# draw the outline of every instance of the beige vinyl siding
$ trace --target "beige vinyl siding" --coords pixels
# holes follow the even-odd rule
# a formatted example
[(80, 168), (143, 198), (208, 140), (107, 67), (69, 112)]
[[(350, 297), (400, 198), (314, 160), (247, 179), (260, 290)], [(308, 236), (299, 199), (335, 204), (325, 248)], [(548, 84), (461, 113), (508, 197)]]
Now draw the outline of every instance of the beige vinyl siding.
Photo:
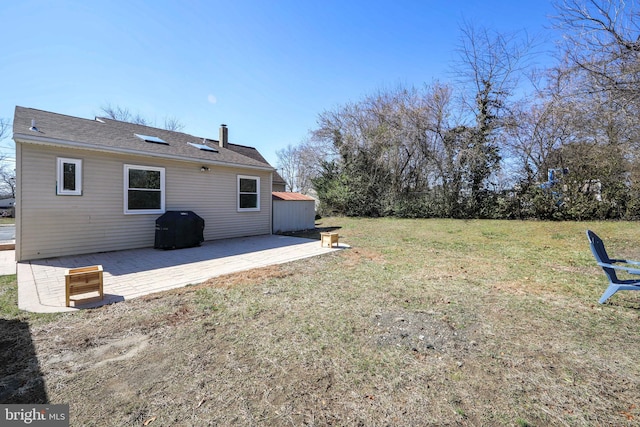
[(286, 190), (286, 185), (284, 184), (273, 184), (273, 188), (272, 191), (277, 192), (285, 192)]
[[(271, 196), (269, 173), (252, 171), (238, 168), (225, 168), (213, 167), (207, 172), (201, 172), (198, 165), (187, 170), (178, 171), (170, 177), (167, 169), (166, 185), (167, 191), (167, 210), (192, 210), (205, 220), (205, 226), (204, 239), (208, 240), (264, 234), (270, 234)], [(246, 175), (259, 176), (261, 184), (260, 195), (260, 212), (237, 212), (237, 175)]]
[[(17, 170), (19, 186), (16, 259), (25, 260), (154, 246), (155, 222), (160, 214), (124, 215), (124, 164), (165, 167), (166, 210), (192, 210), (205, 220), (205, 240), (271, 233), (270, 172), (239, 168), (211, 167), (209, 172), (200, 172), (201, 165), (193, 163), (53, 147), (32, 144), (18, 143)], [(82, 196), (56, 196), (56, 157), (64, 157), (82, 160)], [(261, 210), (257, 212), (236, 212), (236, 178), (237, 174), (247, 174), (261, 177)]]

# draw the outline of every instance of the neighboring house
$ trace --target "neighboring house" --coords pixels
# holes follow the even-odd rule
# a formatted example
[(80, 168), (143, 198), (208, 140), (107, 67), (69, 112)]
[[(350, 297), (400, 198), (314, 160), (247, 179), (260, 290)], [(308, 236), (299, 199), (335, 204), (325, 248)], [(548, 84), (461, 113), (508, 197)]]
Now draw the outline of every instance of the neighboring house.
[(0, 199), (0, 209), (4, 209), (13, 207), (15, 204), (15, 198), (6, 198), (4, 199)]
[(192, 210), (205, 220), (204, 239), (209, 240), (271, 233), (272, 219), (272, 181), (275, 171), (255, 149), (228, 143), (228, 128), (222, 124), (219, 140), (205, 139), (191, 135), (103, 118), (85, 119), (17, 106), (15, 112), (13, 128), (16, 145), (16, 261), (154, 246), (155, 220), (167, 210)]
[(286, 181), (280, 176), (278, 172), (274, 172), (273, 181), (273, 191), (280, 192), (285, 192), (286, 188)]

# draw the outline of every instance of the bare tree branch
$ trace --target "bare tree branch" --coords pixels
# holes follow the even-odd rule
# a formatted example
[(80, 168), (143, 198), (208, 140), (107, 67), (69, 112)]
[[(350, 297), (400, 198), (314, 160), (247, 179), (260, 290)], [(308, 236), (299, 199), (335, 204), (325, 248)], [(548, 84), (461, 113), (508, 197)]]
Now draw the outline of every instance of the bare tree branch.
[(0, 118), (0, 141), (9, 136), (11, 129), (11, 120), (4, 118)]
[(178, 118), (172, 117), (165, 117), (164, 122), (163, 128), (167, 130), (176, 131), (182, 131), (184, 128), (184, 124), (181, 123)]
[(15, 178), (15, 170), (10, 166), (4, 163), (0, 168), (0, 194), (14, 198), (15, 198), (16, 183)]
[(565, 0), (555, 4), (559, 14), (554, 18), (555, 27), (564, 31), (564, 49), (571, 64), (587, 73), (592, 80), (590, 89), (595, 92), (606, 91), (614, 95), (619, 106), (637, 114), (640, 108), (640, 6), (633, 0)]
[(132, 122), (132, 115), (127, 108), (123, 108), (119, 106), (113, 106), (109, 103), (100, 107), (101, 111), (106, 114), (108, 118), (115, 120), (127, 122)]
[[(143, 116), (139, 113), (132, 113), (127, 107), (114, 106), (109, 103), (99, 108), (110, 119), (132, 123), (152, 127), (157, 127), (155, 121), (151, 121)], [(184, 129), (184, 125), (177, 118), (168, 116), (164, 118), (163, 128), (167, 130), (176, 131), (180, 131)]]

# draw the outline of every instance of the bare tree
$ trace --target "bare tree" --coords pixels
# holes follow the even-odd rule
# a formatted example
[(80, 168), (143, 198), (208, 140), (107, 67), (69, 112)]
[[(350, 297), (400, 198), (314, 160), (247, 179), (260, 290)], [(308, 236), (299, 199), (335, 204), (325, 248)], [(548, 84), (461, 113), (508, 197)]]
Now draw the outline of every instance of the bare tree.
[(112, 106), (111, 104), (107, 104), (99, 108), (109, 118), (115, 120), (133, 123), (145, 125), (147, 124), (146, 121), (140, 122), (136, 121), (129, 109), (118, 106)]
[(178, 132), (183, 130), (184, 128), (184, 124), (183, 124), (175, 117), (165, 117), (164, 122), (163, 128), (167, 130), (176, 131)]
[[(132, 113), (127, 107), (114, 106), (109, 103), (99, 108), (110, 119), (148, 126), (157, 127), (155, 121), (151, 121), (143, 116), (139, 113)], [(163, 128), (167, 130), (176, 131), (180, 131), (184, 129), (184, 125), (176, 118), (166, 116), (164, 120)]]
[(552, 153), (580, 138), (579, 134), (583, 132), (584, 126), (583, 119), (588, 116), (589, 104), (580, 105), (577, 99), (571, 95), (580, 83), (576, 75), (564, 66), (559, 65), (535, 76), (536, 93), (534, 97), (515, 104), (512, 111), (513, 123), (507, 129), (508, 136), (504, 148), (512, 163), (516, 165), (514, 169), (522, 183), (530, 184), (545, 181), (547, 176), (547, 168), (561, 168), (563, 164), (555, 164), (548, 158)]
[[(0, 192), (3, 196), (14, 197), (15, 199), (15, 171), (13, 162), (7, 162), (8, 158), (7, 154), (0, 154)], [(3, 118), (0, 118), (0, 142), (9, 136), (11, 129), (11, 120)]]
[[(7, 155), (3, 154), (0, 154), (0, 193), (2, 196), (15, 197), (15, 170), (12, 163), (11, 165), (7, 163)], [(0, 118), (0, 141), (1, 141), (8, 137), (11, 130), (11, 121), (8, 119)]]
[(586, 89), (590, 91), (603, 91), (615, 94), (618, 107), (630, 109), (634, 115), (640, 110), (640, 6), (635, 0), (564, 0), (555, 4), (559, 14), (554, 19), (556, 26), (564, 32), (564, 49), (572, 64), (578, 68), (586, 71), (592, 80), (592, 84)]
[[(453, 138), (450, 129), (455, 122), (451, 102), (451, 87), (436, 83), (421, 89), (400, 87), (392, 90), (382, 90), (360, 101), (321, 114), (318, 121), (319, 127), (312, 133), (315, 140), (328, 142), (337, 152), (333, 163), (324, 163), (324, 169), (318, 173), (326, 178), (322, 182), (326, 191), (336, 196), (346, 211), (356, 215), (385, 215), (400, 211), (412, 211), (411, 215), (417, 215), (421, 204), (426, 204), (426, 198), (431, 191), (440, 194), (446, 199), (457, 200), (460, 194), (459, 188), (462, 181), (459, 168), (460, 138)], [(438, 212), (444, 215), (448, 208)]]
[(7, 137), (10, 132), (11, 128), (11, 120), (4, 118), (0, 118), (0, 141)]
[(15, 169), (9, 165), (5, 163), (0, 168), (0, 192), (3, 196), (15, 198), (16, 183), (15, 180)]
[(473, 123), (467, 125), (463, 132), (458, 131), (456, 138), (464, 138), (468, 139), (460, 156), (465, 160), (467, 180), (469, 184), (471, 210), (476, 210), (480, 197), (489, 177), (499, 169), (506, 125), (511, 121), (511, 109), (510, 100), (526, 67), (533, 43), (525, 34), (505, 34), (481, 28), (465, 23), (461, 28), (461, 38), (458, 50), (459, 59), (455, 65), (455, 73), (460, 83), (467, 88), (464, 104), (468, 112), (473, 118)]
[(277, 159), (277, 167), (281, 176), (282, 176), (286, 183), (286, 190), (293, 192), (301, 192), (301, 187), (300, 178), (302, 174), (301, 169), (300, 147), (295, 147), (290, 144), (287, 147), (276, 151)]
[(335, 157), (330, 147), (323, 141), (315, 139), (306, 139), (296, 146), (290, 144), (286, 147), (276, 152), (277, 158), (277, 167), (286, 184), (287, 191), (299, 192), (305, 194), (309, 194), (313, 189), (312, 180), (317, 177), (322, 173), (322, 162), (330, 160)]
[(465, 143), (462, 137), (464, 130), (461, 119), (454, 114), (454, 107), (453, 90), (451, 86), (435, 82), (425, 94), (423, 99), (425, 116), (423, 123), (427, 128), (418, 132), (422, 137), (419, 143), (421, 150), (422, 157), (427, 164), (423, 169), (427, 182), (427, 186), (423, 191), (428, 189), (433, 191), (435, 201), (438, 207), (436, 211), (440, 216), (459, 216), (459, 203), (463, 186), (463, 160), (460, 156)]

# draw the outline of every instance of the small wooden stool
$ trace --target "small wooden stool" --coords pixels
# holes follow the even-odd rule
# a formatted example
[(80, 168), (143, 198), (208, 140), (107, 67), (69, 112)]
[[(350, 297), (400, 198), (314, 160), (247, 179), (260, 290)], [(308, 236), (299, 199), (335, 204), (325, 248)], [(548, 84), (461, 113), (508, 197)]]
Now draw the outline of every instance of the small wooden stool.
[[(90, 293), (97, 292), (98, 296), (81, 299), (86, 302), (101, 300), (104, 298), (103, 287), (103, 269), (101, 265), (92, 266), (70, 269), (66, 270), (65, 274), (66, 290), (66, 306), (69, 307), (71, 302), (71, 296)], [(73, 299), (75, 305), (77, 299)]]
[(334, 242), (338, 247), (339, 245), (339, 234), (335, 232), (322, 232), (321, 235), (321, 247), (333, 247)]

